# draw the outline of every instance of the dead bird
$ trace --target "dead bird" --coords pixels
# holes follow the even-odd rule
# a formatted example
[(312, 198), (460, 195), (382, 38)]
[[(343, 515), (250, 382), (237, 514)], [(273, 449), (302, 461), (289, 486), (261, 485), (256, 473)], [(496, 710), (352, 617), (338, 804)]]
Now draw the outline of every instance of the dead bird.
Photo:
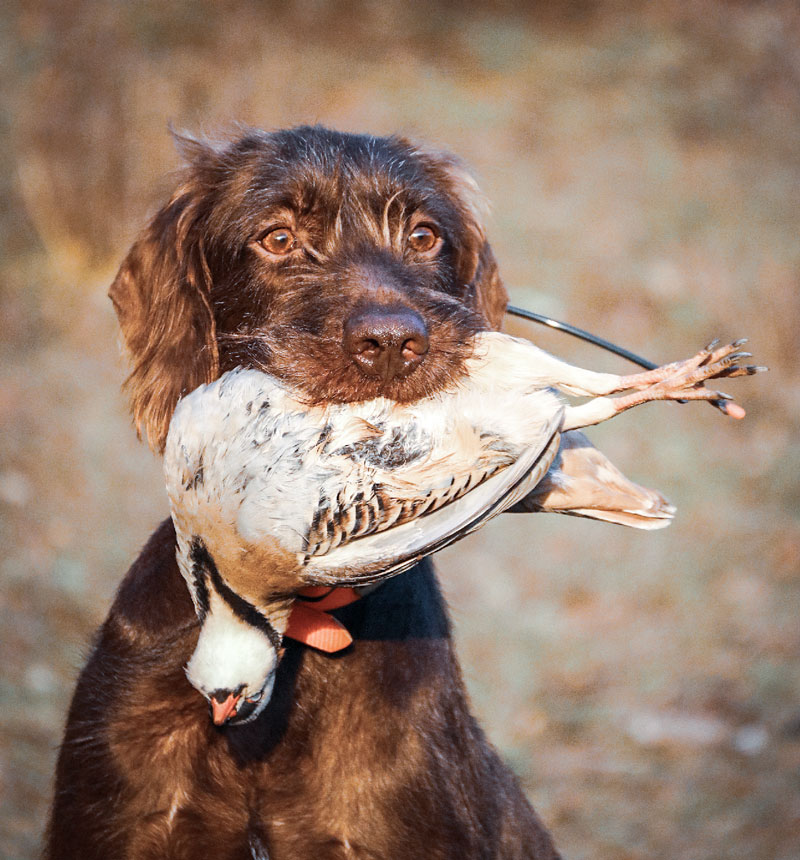
[[(201, 621), (201, 634), (186, 672), (191, 683), (210, 700), (215, 723), (253, 720), (269, 700), (281, 646), (297, 591), (309, 585), (362, 586), (403, 571), (424, 556), (455, 541), (507, 508), (562, 511), (643, 528), (667, 526), (675, 510), (661, 495), (630, 483), (595, 449), (572, 436), (562, 445), (562, 433), (603, 421), (638, 404), (658, 399), (727, 400), (733, 418), (745, 413), (725, 395), (702, 387), (704, 380), (753, 374), (762, 368), (737, 364), (750, 354), (738, 352), (743, 340), (718, 349), (714, 343), (690, 359), (628, 376), (591, 372), (558, 360), (529, 342), (491, 331), (476, 335), (463, 379), (453, 388), (404, 405), (383, 398), (355, 403), (309, 406), (278, 379), (255, 370), (234, 370), (183, 398), (174, 412), (163, 464), (178, 543), (178, 561)], [(592, 399), (578, 406), (566, 405), (554, 389)]]

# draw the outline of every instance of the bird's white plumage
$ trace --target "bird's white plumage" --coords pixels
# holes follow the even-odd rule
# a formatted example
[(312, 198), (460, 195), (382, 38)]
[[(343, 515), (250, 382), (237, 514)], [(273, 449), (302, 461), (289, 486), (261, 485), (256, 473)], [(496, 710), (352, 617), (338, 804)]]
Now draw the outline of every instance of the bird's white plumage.
[(187, 679), (206, 696), (219, 689), (235, 690), (244, 685), (243, 695), (264, 691), (267, 700), (272, 689), (264, 690), (264, 679), (272, 679), (277, 665), (277, 655), (268, 638), (258, 629), (238, 617), (218, 594), (212, 591), (209, 606), (195, 650), (186, 668)]
[(555, 393), (535, 381), (495, 377), (482, 371), (512, 339), (486, 335), (478, 338), (463, 381), (452, 389), (406, 406), (383, 400), (309, 408), (274, 377), (252, 370), (236, 370), (186, 396), (176, 407), (167, 442), (164, 467), (178, 543), (178, 562), (202, 622), (198, 645), (187, 667), (188, 680), (213, 703), (215, 694), (257, 698), (236, 720), (252, 721), (269, 701), (277, 658), (275, 639), (243, 617), (231, 595), (243, 598), (279, 637), (285, 632), (288, 614), (285, 593), (310, 583), (363, 583), (397, 573), (518, 501), (541, 479), (557, 454), (563, 407)]
[(521, 496), (508, 494), (523, 480), (545, 450), (550, 458), (534, 475), (539, 480), (557, 452), (551, 445), (561, 423), (563, 407), (560, 398), (534, 375), (524, 376), (525, 356), (517, 356), (519, 342), (505, 336), (481, 334), (462, 382), (449, 390), (404, 406), (382, 398), (360, 403), (307, 407), (274, 378), (254, 370), (232, 371), (180, 401), (171, 425), (165, 458), (165, 474), (181, 549), (179, 556), (186, 581), (192, 584), (188, 547), (193, 535), (214, 543), (214, 535), (234, 536), (243, 551), (270, 539), (295, 560), (299, 583), (341, 582), (379, 575), (406, 555), (413, 560), (473, 527), (486, 512), (498, 513)]
[[(604, 395), (620, 388), (621, 377), (581, 370), (552, 357), (527, 341), (488, 332), (477, 335), (462, 379), (449, 389), (407, 405), (383, 399), (357, 403), (308, 406), (274, 377), (254, 370), (235, 370), (187, 395), (176, 407), (167, 442), (164, 467), (178, 543), (178, 561), (203, 623), (198, 649), (189, 665), (189, 679), (206, 696), (213, 689), (265, 691), (255, 714), (268, 700), (277, 656), (275, 639), (249, 623), (231, 607), (242, 597), (278, 638), (285, 631), (292, 593), (309, 584), (351, 584), (369, 582), (397, 573), (523, 499), (558, 460), (540, 497), (526, 499), (527, 510), (547, 509), (547, 495), (559, 500), (550, 508), (648, 528), (666, 524), (674, 511), (659, 495), (635, 486), (614, 469), (619, 511), (597, 502), (605, 460), (594, 448), (573, 468), (568, 460), (581, 452), (558, 448), (562, 430), (597, 422), (616, 413)], [(596, 402), (566, 408), (553, 384), (571, 393), (598, 395)], [(198, 563), (197, 542), (201, 541), (206, 562)]]

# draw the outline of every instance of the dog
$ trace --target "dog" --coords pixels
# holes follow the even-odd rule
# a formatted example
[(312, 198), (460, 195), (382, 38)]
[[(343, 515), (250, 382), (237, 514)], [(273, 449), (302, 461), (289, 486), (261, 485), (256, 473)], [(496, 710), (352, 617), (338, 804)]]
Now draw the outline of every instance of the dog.
[[(206, 703), (186, 679), (185, 667), (198, 641), (198, 620), (176, 562), (175, 532), (169, 519), (156, 530), (124, 579), (77, 684), (60, 752), (45, 851), (46, 858), (178, 858), (322, 860), (326, 858), (557, 858), (551, 838), (470, 713), (445, 606), (432, 566), (427, 559), (363, 597), (333, 612), (355, 641), (338, 654), (324, 654), (297, 642), (285, 641), (269, 704), (255, 721), (217, 728), (209, 718)], [(163, 449), (172, 412), (181, 396), (237, 367), (262, 369), (300, 391), (311, 403), (347, 403), (381, 396), (402, 404), (440, 390), (463, 376), (470, 338), (480, 331), (499, 328), (507, 298), (483, 225), (484, 203), (472, 178), (457, 159), (396, 138), (346, 134), (315, 126), (268, 133), (252, 129), (221, 145), (180, 137), (187, 166), (177, 190), (129, 251), (110, 290), (132, 366), (127, 384), (137, 429), (157, 452)]]

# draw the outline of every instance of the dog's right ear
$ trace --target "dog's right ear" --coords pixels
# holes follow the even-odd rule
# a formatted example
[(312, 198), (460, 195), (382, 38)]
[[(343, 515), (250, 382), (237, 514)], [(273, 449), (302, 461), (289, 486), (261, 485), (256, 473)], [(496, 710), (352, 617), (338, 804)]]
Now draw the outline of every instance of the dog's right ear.
[(498, 266), (485, 234), (484, 219), (488, 212), (488, 206), (474, 178), (461, 160), (450, 154), (431, 150), (421, 146), (415, 146), (414, 151), (438, 181), (448, 190), (450, 198), (458, 205), (463, 223), (463, 232), (458, 238), (456, 249), (456, 266), (458, 279), (471, 293), (470, 301), (492, 329), (501, 330), (508, 296), (499, 273)]
[(481, 244), (477, 253), (474, 274), (471, 281), (476, 307), (484, 317), (495, 330), (501, 330), (508, 300), (508, 294), (501, 279), (497, 263), (488, 241), (484, 240)]
[[(170, 420), (178, 399), (198, 386), (218, 377), (219, 365), (214, 316), (210, 299), (211, 279), (204, 248), (204, 197), (196, 170), (190, 168), (186, 179), (167, 205), (160, 210), (126, 257), (109, 291), (110, 296), (118, 316), (124, 341), (133, 368), (126, 383), (138, 435), (145, 435), (152, 449), (163, 452)], [(201, 161), (203, 144), (183, 140), (180, 148), (197, 164)]]

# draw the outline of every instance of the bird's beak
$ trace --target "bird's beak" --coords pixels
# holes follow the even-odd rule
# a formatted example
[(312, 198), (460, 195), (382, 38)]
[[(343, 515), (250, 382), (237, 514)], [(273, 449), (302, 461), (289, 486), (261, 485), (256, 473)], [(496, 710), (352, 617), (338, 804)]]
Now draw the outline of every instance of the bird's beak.
[(241, 694), (236, 695), (231, 691), (225, 700), (220, 702), (213, 693), (210, 697), (210, 702), (212, 714), (212, 719), (215, 725), (220, 726), (236, 715), (237, 709)]

